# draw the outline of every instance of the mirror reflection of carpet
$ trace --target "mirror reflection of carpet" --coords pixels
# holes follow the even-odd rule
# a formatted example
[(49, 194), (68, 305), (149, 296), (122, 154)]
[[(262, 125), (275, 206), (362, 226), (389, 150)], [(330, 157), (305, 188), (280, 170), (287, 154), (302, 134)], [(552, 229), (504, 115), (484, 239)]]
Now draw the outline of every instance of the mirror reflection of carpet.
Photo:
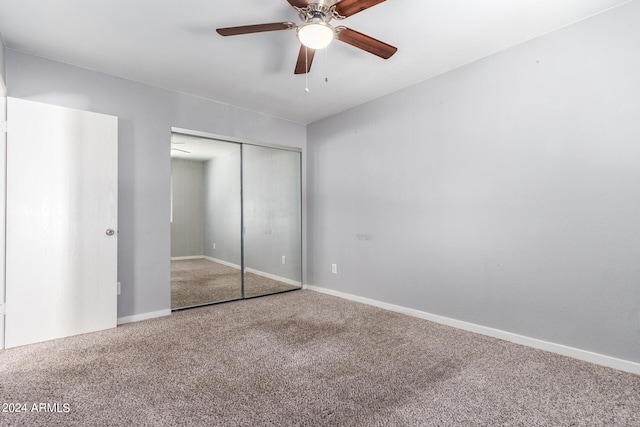
[[(241, 277), (240, 270), (204, 258), (189, 260), (177, 260), (171, 261), (171, 309), (194, 306), (216, 302), (222, 302), (241, 298)], [(245, 273), (245, 297), (251, 297), (280, 292), (298, 288), (298, 287), (252, 273)]]

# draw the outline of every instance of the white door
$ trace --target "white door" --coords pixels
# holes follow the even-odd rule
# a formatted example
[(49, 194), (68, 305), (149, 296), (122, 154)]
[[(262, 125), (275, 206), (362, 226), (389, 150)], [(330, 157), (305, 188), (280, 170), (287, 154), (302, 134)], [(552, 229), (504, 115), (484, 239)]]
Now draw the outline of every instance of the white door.
[(76, 110), (8, 97), (7, 114), (7, 182), (5, 348), (116, 327), (117, 316), (117, 117)]

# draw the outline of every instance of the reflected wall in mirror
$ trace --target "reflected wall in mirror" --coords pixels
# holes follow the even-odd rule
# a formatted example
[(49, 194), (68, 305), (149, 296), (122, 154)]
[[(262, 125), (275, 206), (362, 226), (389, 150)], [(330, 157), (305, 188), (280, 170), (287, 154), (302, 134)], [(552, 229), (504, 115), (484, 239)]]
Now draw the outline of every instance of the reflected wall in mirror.
[(301, 153), (262, 146), (243, 145), (242, 153), (243, 175), (242, 181), (243, 191), (244, 264), (244, 294), (245, 298), (297, 289), (302, 286), (301, 201)]
[(173, 133), (171, 139), (171, 307), (175, 309), (197, 306), (242, 298), (241, 257), (241, 145), (233, 143)]

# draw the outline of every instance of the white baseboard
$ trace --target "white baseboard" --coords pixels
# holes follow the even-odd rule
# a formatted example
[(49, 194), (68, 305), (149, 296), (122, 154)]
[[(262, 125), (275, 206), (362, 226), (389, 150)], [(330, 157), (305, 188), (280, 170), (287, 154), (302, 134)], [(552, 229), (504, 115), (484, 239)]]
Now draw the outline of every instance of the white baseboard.
[(268, 273), (257, 270), (246, 268), (245, 270), (246, 272), (255, 274), (259, 276), (267, 278), (292, 285), (295, 286), (301, 286), (301, 282), (297, 282), (293, 280), (278, 276)]
[(234, 268), (239, 270), (241, 267), (242, 266), (226, 261), (207, 256), (203, 256), (203, 258), (220, 264)]
[(165, 310), (160, 310), (160, 311), (144, 313), (136, 315), (128, 316), (121, 317), (117, 319), (117, 325), (121, 325), (150, 319), (160, 317), (171, 315), (171, 309), (167, 309)]
[(206, 258), (202, 255), (198, 255), (200, 256), (189, 256), (171, 257), (172, 262), (173, 261), (180, 260), (186, 260), (201, 259)]
[(425, 312), (354, 295), (312, 285), (304, 285), (303, 288), (374, 306), (396, 312), (420, 318), (437, 323), (476, 333), (539, 349), (623, 371), (640, 375), (640, 363), (633, 362), (604, 355), (559, 344), (528, 337), (509, 332)]
[[(245, 270), (247, 273), (251, 273), (267, 278), (289, 284), (295, 286), (301, 286), (301, 283), (282, 277), (250, 268), (246, 268)], [(204, 256), (204, 260), (205, 259), (221, 264), (237, 269), (241, 269), (240, 265), (235, 264), (222, 260), (206, 256)]]
[(172, 262), (173, 261), (180, 260), (185, 260), (204, 259), (218, 263), (227, 266), (238, 269), (242, 268), (239, 265), (229, 262), (211, 257), (204, 255), (199, 255), (197, 256), (191, 256), (171, 257)]

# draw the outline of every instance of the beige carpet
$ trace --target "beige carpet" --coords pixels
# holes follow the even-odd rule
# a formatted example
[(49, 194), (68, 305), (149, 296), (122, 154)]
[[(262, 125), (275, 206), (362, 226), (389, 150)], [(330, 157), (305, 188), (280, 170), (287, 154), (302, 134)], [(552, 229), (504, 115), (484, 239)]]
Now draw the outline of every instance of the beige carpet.
[[(640, 376), (629, 374), (428, 322), (423, 320), (309, 291), (297, 291), (173, 313), (168, 317), (124, 325), (113, 330), (0, 351), (0, 402), (26, 404), (26, 412), (0, 414), (0, 425), (51, 426), (170, 426), (174, 425), (243, 426), (567, 426), (571, 425), (640, 426)], [(33, 403), (57, 404), (62, 412), (32, 412)]]
[[(241, 277), (240, 270), (206, 259), (195, 259), (191, 260), (171, 260), (171, 308), (175, 309), (238, 299), (242, 298), (241, 289)], [(286, 291), (298, 288), (289, 284), (254, 274), (249, 272), (245, 277), (245, 297), (252, 297)]]

